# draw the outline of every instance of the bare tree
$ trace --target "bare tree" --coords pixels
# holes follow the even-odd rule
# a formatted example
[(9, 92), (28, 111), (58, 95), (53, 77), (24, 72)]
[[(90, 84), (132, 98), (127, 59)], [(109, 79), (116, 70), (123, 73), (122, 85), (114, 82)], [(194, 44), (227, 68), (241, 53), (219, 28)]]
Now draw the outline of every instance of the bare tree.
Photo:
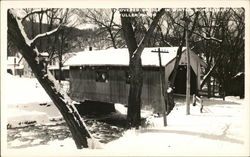
[(121, 14), (121, 21), (122, 25), (123, 33), (129, 52), (130, 60), (129, 65), (131, 79), (130, 77), (130, 85), (128, 101), (128, 111), (127, 115), (128, 127), (134, 127), (138, 128), (141, 124), (140, 123), (141, 117), (140, 113), (141, 109), (141, 96), (143, 80), (142, 74), (142, 70), (141, 55), (144, 48), (149, 39), (153, 32), (156, 27), (159, 20), (166, 10), (162, 9), (156, 14), (156, 15), (151, 24), (146, 34), (143, 38), (139, 44), (137, 44), (137, 43), (134, 30), (132, 26), (131, 19), (133, 17), (126, 17), (122, 15), (127, 14), (127, 12), (120, 12)]
[[(190, 35), (192, 31), (192, 35), (189, 39), (191, 47), (194, 51), (199, 52), (200, 56), (204, 59), (207, 64), (204, 73), (205, 73), (204, 78), (201, 83), (201, 89), (206, 83), (207, 85), (210, 97), (210, 91), (214, 90), (211, 86), (211, 76), (213, 81), (219, 81), (219, 85), (222, 92), (220, 93), (224, 93), (225, 91), (229, 92), (232, 86), (232, 82), (229, 80), (239, 72), (245, 71), (244, 70), (244, 9), (240, 8), (233, 8), (205, 9), (197, 9), (191, 8), (191, 10), (195, 11), (199, 11), (199, 16), (192, 30), (191, 24), (188, 31)], [(179, 28), (184, 28), (184, 24), (181, 24), (180, 19), (176, 18), (171, 12), (167, 12), (168, 16), (171, 21), (170, 25), (173, 24)], [(192, 21), (195, 21), (195, 16)]]
[[(177, 17), (179, 18), (178, 22), (176, 21), (175, 20), (172, 13), (168, 11), (166, 12), (167, 16), (171, 21), (172, 22), (172, 26), (176, 25), (181, 26), (183, 34), (180, 36), (179, 47), (178, 47), (174, 66), (173, 71), (170, 78), (169, 79), (168, 89), (171, 89), (166, 94), (168, 102), (165, 104), (168, 104), (167, 109), (167, 114), (169, 114), (171, 112), (175, 105), (174, 98), (173, 94), (174, 84), (178, 70), (179, 64), (183, 50), (182, 52), (182, 49), (185, 44), (186, 38), (186, 33), (188, 33), (187, 35), (187, 39), (190, 39), (193, 33), (196, 26), (196, 23), (198, 19), (199, 15), (199, 11), (197, 11), (193, 10), (194, 14), (190, 16), (187, 12), (185, 8), (184, 10), (178, 10), (177, 15), (180, 16), (181, 14), (179, 13), (182, 13), (182, 18), (181, 17)], [(193, 15), (193, 19), (192, 17)], [(190, 30), (189, 28), (190, 26)]]
[(220, 8), (218, 9), (202, 10), (196, 27), (198, 28), (194, 34), (196, 37), (192, 42), (194, 50), (201, 52), (201, 53), (207, 64), (207, 66), (205, 69), (205, 75), (201, 83), (201, 89), (207, 83), (208, 94), (209, 98), (214, 93), (215, 85), (211, 86), (211, 78), (213, 78), (213, 84), (218, 81), (222, 94), (234, 85), (229, 86), (231, 78), (239, 72), (244, 71), (244, 45), (244, 9), (238, 8)]
[(230, 8), (225, 11), (222, 10), (222, 15), (225, 15), (220, 18), (220, 33), (222, 40), (222, 42), (219, 47), (218, 50), (222, 57), (220, 59), (218, 64), (219, 64), (216, 68), (216, 77), (219, 81), (221, 89), (221, 93), (224, 93), (224, 95), (239, 95), (243, 98), (244, 88), (244, 80), (241, 81), (243, 85), (237, 85), (237, 83), (233, 81), (234, 76), (240, 73), (244, 73), (244, 50), (245, 42), (244, 38), (245, 34), (245, 26), (244, 22), (245, 12), (243, 8)]
[(109, 9), (77, 9), (76, 12), (83, 23), (88, 23), (93, 24), (98, 26), (99, 30), (98, 34), (96, 34), (101, 36), (105, 35), (107, 37), (103, 40), (105, 40), (111, 43), (112, 46), (107, 46), (107, 48), (112, 47), (117, 48), (122, 47), (123, 44), (121, 38), (121, 26), (118, 24), (116, 22), (115, 16), (117, 12), (117, 9), (111, 9), (113, 8)]
[(72, 136), (78, 149), (89, 147), (89, 143), (88, 140), (93, 140), (93, 138), (89, 132), (82, 118), (78, 112), (73, 102), (69, 97), (66, 92), (62, 90), (55, 80), (53, 76), (45, 68), (44, 63), (39, 57), (39, 53), (35, 45), (36, 41), (42, 38), (52, 34), (60, 29), (60, 26), (53, 30), (52, 31), (37, 35), (35, 38), (31, 39), (27, 38), (27, 36), (24, 30), (20, 20), (15, 14), (13, 10), (8, 10), (8, 36), (12, 39), (14, 43), (20, 51), (23, 56), (28, 63), (36, 77), (40, 83), (52, 100), (64, 118), (72, 134)]

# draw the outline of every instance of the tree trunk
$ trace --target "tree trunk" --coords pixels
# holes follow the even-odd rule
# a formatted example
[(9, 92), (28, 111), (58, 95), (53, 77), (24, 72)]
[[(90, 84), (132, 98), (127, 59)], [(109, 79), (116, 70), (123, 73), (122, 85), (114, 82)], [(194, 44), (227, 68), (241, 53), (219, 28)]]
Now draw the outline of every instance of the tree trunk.
[[(131, 19), (132, 18), (128, 17), (121, 16), (121, 21), (122, 25), (123, 33), (129, 52), (130, 61), (129, 65), (131, 78), (130, 81), (130, 86), (128, 102), (128, 114), (127, 112), (128, 127), (134, 127), (138, 128), (140, 125), (141, 117), (140, 113), (141, 107), (141, 96), (143, 81), (143, 75), (141, 59), (141, 54), (146, 44), (149, 40), (159, 20), (166, 10), (162, 9), (156, 14), (156, 15), (148, 30), (146, 34), (138, 46), (136, 41), (135, 34), (131, 23)], [(123, 14), (121, 11), (121, 15)]]
[(64, 30), (62, 30), (61, 33), (61, 42), (60, 47), (59, 54), (58, 58), (59, 56), (59, 77), (58, 80), (59, 78), (59, 83), (61, 83), (62, 77), (62, 58), (64, 46)]
[(166, 104), (170, 105), (168, 107), (167, 115), (172, 111), (175, 105), (174, 98), (174, 94), (173, 92), (175, 79), (178, 71), (179, 63), (181, 58), (182, 52), (182, 48), (184, 44), (185, 40), (186, 31), (184, 30), (181, 42), (178, 48), (177, 53), (175, 60), (175, 64), (173, 70), (172, 75), (169, 82), (168, 86), (170, 86), (167, 88), (172, 88), (171, 92), (168, 92), (167, 95), (168, 99), (168, 103)]
[(212, 91), (212, 97), (216, 96), (215, 95), (215, 91), (216, 83), (215, 78), (213, 78), (213, 84), (212, 88), (213, 86)]
[[(132, 57), (132, 55), (137, 48), (137, 44), (131, 22), (129, 17), (125, 18), (121, 18), (121, 22), (122, 24), (124, 37), (129, 51), (130, 60), (129, 69), (130, 81), (130, 85), (128, 101), (127, 121), (127, 126), (130, 127), (137, 127), (137, 129), (140, 125), (140, 121), (141, 117), (140, 113), (141, 101), (141, 95), (142, 81), (142, 70), (141, 59), (137, 57)], [(141, 75), (141, 76), (137, 76), (140, 75)]]
[(114, 48), (117, 49), (117, 48), (114, 36), (112, 32), (111, 28), (108, 28), (108, 32), (110, 36), (111, 41)]
[(33, 48), (27, 44), (26, 40), (22, 33), (23, 29), (19, 27), (16, 19), (8, 9), (8, 35), (13, 39), (14, 43), (20, 51), (23, 56), (31, 68), (36, 77), (40, 83), (52, 100), (53, 102), (59, 110), (66, 122), (72, 134), (72, 136), (78, 149), (84, 148), (88, 147), (88, 143), (87, 138), (92, 138), (86, 127), (86, 126), (74, 105), (73, 102), (64, 91), (59, 88), (60, 87), (56, 82), (53, 76), (45, 69), (43, 61), (39, 61), (37, 49), (34, 46)]
[(186, 77), (187, 75), (186, 82), (186, 114), (189, 115), (190, 113), (190, 78), (191, 80), (190, 75), (190, 67), (191, 69), (190, 63), (190, 59), (189, 48), (188, 33), (187, 28), (188, 30), (188, 25), (186, 22), (187, 27), (186, 25), (187, 29), (186, 27), (186, 50), (187, 66), (187, 72)]
[[(43, 16), (44, 13), (41, 13), (41, 15), (39, 15), (39, 31), (40, 35), (42, 32), (42, 28), (43, 22), (42, 24)], [(43, 47), (42, 43), (42, 39), (40, 40), (39, 41), (39, 50), (42, 51), (43, 49), (42, 45)]]
[(143, 83), (143, 73), (142, 69), (141, 58), (139, 57), (135, 57), (133, 58), (132, 59), (129, 67), (130, 69), (131, 75), (130, 86), (128, 102), (128, 111), (127, 115), (128, 125), (130, 127), (134, 127), (139, 128), (141, 121), (141, 113), (140, 115), (141, 107), (141, 95)]
[(203, 76), (203, 81), (201, 83), (200, 88), (202, 89), (205, 84), (209, 79), (213, 73), (218, 64), (219, 61), (217, 61), (213, 66), (211, 69), (207, 68), (209, 70), (206, 70), (206, 73), (204, 77)]

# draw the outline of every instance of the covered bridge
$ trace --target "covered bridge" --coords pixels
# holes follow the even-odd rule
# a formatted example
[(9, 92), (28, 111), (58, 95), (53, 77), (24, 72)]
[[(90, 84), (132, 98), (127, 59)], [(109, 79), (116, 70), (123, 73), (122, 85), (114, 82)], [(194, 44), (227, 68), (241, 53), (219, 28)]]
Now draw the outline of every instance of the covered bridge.
[[(127, 104), (129, 89), (129, 55), (127, 47), (122, 49), (113, 49), (90, 51), (85, 51), (77, 53), (76, 55), (68, 59), (64, 64), (65, 66), (69, 66), (70, 96), (73, 100), (81, 102), (81, 101), (90, 100), (105, 102)], [(152, 51), (158, 50), (158, 46), (153, 48), (145, 48), (142, 54), (143, 77), (142, 102), (142, 108), (147, 109), (152, 109), (158, 113), (161, 109), (161, 105), (164, 101), (161, 92), (160, 78), (159, 61), (158, 53)], [(191, 92), (195, 94), (200, 87), (201, 65), (205, 66), (205, 64), (200, 57), (190, 50), (191, 74)], [(172, 73), (174, 65), (178, 47), (160, 47), (160, 51), (165, 51), (161, 54), (162, 64), (165, 69), (165, 76), (167, 80)], [(179, 70), (176, 77), (175, 84), (175, 93), (185, 94), (186, 88), (186, 48), (183, 48), (183, 51), (180, 62)]]

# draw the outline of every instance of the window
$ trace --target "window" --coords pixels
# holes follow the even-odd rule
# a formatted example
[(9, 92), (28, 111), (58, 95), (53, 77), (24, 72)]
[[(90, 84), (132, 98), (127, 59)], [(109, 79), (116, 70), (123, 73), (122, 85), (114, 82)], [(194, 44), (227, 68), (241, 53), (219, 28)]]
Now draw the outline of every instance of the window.
[(99, 82), (103, 82), (107, 83), (108, 81), (109, 75), (108, 77), (108, 72), (106, 71), (97, 71), (96, 74), (96, 81)]

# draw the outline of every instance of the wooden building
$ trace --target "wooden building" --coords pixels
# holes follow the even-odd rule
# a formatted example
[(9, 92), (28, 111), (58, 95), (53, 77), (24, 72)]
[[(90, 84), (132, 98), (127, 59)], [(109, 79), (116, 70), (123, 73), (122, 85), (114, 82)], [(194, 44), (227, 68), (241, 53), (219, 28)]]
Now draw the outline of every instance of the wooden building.
[[(93, 51), (88, 51), (80, 52), (66, 61), (64, 65), (69, 67), (70, 92), (70, 96), (73, 100), (78, 101), (90, 100), (115, 103), (127, 104), (129, 89), (129, 56), (128, 49), (124, 48), (125, 49), (112, 49)], [(160, 112), (163, 101), (161, 91), (158, 53), (151, 51), (158, 50), (157, 46), (153, 48), (145, 48), (142, 54), (143, 75), (142, 104), (142, 108), (147, 109), (152, 109), (156, 112)], [(191, 90), (194, 94), (200, 87), (201, 65), (205, 66), (205, 63), (194, 52), (190, 51), (191, 67), (191, 80)], [(168, 79), (172, 72), (178, 47), (160, 47), (160, 50), (165, 52), (161, 54), (162, 64), (164, 66), (166, 79)], [(181, 56), (179, 71), (176, 78), (176, 92), (183, 93), (186, 88), (186, 74), (185, 70), (186, 58), (186, 49), (183, 48), (182, 58)]]
[(21, 63), (20, 63), (22, 59), (20, 55), (15, 55), (17, 56), (8, 56), (7, 59), (7, 72), (11, 74), (12, 75), (17, 75), (21, 77), (23, 75), (24, 71), (24, 65)]

